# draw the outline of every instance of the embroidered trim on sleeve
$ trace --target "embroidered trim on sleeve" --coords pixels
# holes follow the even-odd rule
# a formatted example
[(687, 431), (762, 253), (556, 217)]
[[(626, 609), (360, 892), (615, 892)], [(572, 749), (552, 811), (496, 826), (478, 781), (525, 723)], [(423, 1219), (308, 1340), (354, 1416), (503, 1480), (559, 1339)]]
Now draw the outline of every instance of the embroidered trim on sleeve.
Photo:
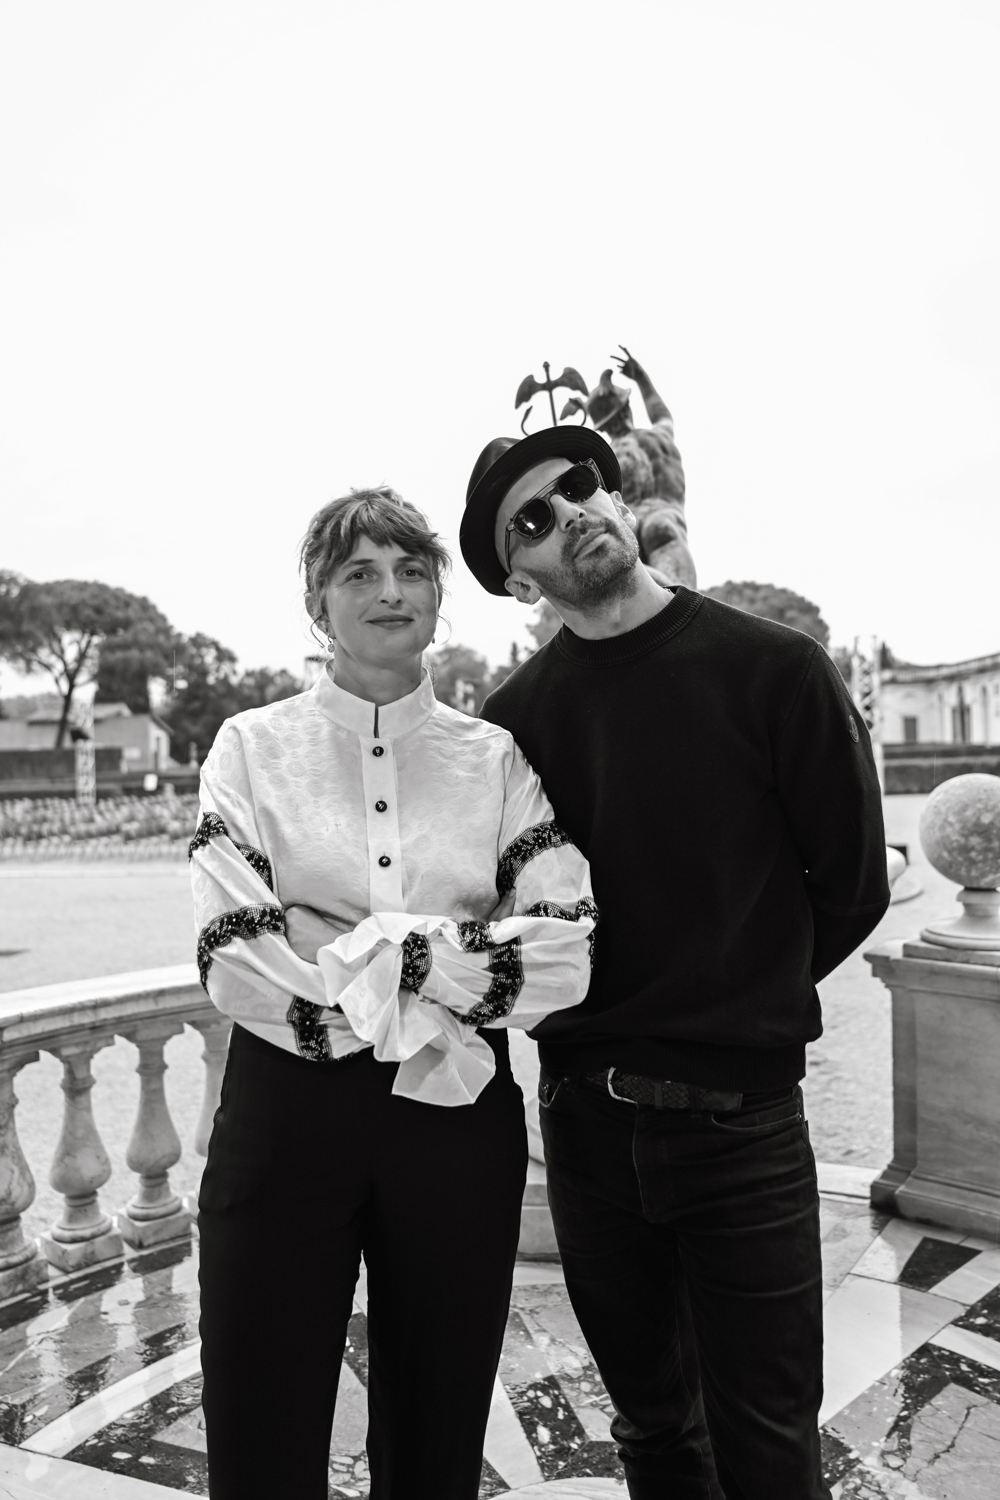
[(295, 996), (290, 1004), (286, 1018), (293, 1031), (297, 1048), (302, 1057), (310, 1061), (328, 1063), (333, 1061), (328, 1031), (318, 1018), (323, 1007)]
[(474, 920), (458, 923), (458, 932), (463, 949), (468, 952), (490, 952), (488, 970), (492, 977), (488, 992), (467, 1014), (456, 1017), (464, 1023), (473, 1026), (482, 1026), (508, 1015), (512, 1010), (524, 982), (520, 938), (497, 944), (490, 935), (488, 925)]
[(222, 914), (211, 921), (202, 929), (197, 942), (197, 959), (201, 984), (207, 990), (207, 979), (215, 951), (237, 939), (250, 940), (265, 934), (285, 935), (285, 911), (279, 906), (252, 904)]
[(228, 837), (228, 831), (222, 818), (217, 813), (205, 813), (202, 817), (194, 836), (190, 842), (188, 849), (188, 857), (190, 861), (196, 852), (207, 845), (213, 837)]
[(213, 838), (222, 837), (230, 838), (234, 845), (272, 892), (274, 891), (272, 868), (266, 855), (257, 847), (233, 840), (222, 818), (217, 813), (205, 813), (189, 846), (188, 855), (189, 861), (198, 850), (208, 845)]
[(552, 821), (529, 827), (516, 836), (508, 845), (501, 855), (498, 864), (496, 879), (496, 887), (500, 898), (506, 895), (513, 887), (520, 872), (532, 858), (548, 849), (557, 848), (572, 842), (569, 836)]
[(571, 921), (578, 921), (582, 918), (590, 918), (595, 924), (588, 937), (589, 964), (593, 971), (596, 930), (599, 919), (599, 911), (595, 901), (588, 896), (577, 901), (570, 910), (554, 902), (542, 901), (533, 904), (524, 912), (525, 916), (543, 916)]
[(401, 987), (417, 993), (428, 977), (432, 963), (432, 955), (429, 939), (424, 935), (410, 932), (402, 942), (402, 968), (400, 982)]
[(272, 868), (266, 855), (259, 848), (233, 840), (234, 845), (270, 890), (274, 891)]
[(589, 918), (596, 924), (600, 918), (595, 900), (589, 897), (584, 897), (577, 901), (572, 908), (567, 908), (555, 902), (543, 900), (535, 903), (526, 909), (523, 916), (540, 916), (563, 919), (569, 921), (578, 921), (582, 918)]

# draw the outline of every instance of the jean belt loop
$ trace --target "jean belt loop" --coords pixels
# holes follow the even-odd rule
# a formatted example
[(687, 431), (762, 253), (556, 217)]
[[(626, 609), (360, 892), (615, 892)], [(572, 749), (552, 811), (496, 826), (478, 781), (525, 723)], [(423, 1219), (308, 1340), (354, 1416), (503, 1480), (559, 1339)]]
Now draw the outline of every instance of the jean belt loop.
[(654, 1107), (658, 1110), (663, 1110), (663, 1084), (661, 1080), (657, 1079), (654, 1083)]

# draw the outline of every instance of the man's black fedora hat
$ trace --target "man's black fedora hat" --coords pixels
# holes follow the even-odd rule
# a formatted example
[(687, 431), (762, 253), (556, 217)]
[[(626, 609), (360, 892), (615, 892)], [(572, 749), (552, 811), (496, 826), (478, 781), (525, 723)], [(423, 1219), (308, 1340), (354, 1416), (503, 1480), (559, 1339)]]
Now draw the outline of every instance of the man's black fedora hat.
[(467, 491), (466, 506), (460, 530), (460, 546), (467, 565), (486, 590), (497, 595), (505, 595), (506, 572), (497, 554), (494, 538), (496, 515), (503, 496), (523, 472), (548, 458), (559, 457), (575, 462), (592, 457), (603, 477), (605, 490), (609, 493), (622, 490), (622, 479), (618, 460), (607, 440), (590, 428), (579, 426), (560, 426), (542, 429), (521, 439), (502, 437), (494, 439), (483, 449), (472, 472)]

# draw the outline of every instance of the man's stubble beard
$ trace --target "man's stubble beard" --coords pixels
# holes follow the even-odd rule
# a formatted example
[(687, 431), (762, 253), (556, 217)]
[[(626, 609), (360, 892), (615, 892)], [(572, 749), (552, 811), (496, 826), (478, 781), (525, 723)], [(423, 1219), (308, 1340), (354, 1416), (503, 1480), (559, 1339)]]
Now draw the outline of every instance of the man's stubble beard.
[[(561, 603), (581, 613), (632, 595), (636, 586), (636, 571), (640, 556), (638, 543), (633, 532), (621, 521), (607, 520), (588, 527), (585, 532), (573, 531), (564, 538), (559, 562), (550, 568), (531, 572), (533, 579), (541, 592), (555, 604)], [(592, 556), (577, 561), (573, 555), (586, 539), (599, 533), (607, 534), (615, 544), (603, 550), (604, 555)]]

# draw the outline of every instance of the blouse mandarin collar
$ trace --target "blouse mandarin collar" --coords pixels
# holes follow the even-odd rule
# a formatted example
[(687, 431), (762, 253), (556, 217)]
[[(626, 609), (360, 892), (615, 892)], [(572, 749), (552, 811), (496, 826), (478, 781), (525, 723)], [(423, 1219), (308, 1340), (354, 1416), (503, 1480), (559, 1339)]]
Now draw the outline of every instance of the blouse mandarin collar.
[[(364, 737), (375, 737), (376, 705), (336, 686), (329, 668), (324, 668), (313, 689), (318, 707), (325, 717), (342, 727)], [(424, 723), (434, 711), (437, 702), (429, 673), (424, 669), (419, 687), (411, 693), (391, 703), (377, 706), (378, 738), (391, 738), (406, 734)]]

